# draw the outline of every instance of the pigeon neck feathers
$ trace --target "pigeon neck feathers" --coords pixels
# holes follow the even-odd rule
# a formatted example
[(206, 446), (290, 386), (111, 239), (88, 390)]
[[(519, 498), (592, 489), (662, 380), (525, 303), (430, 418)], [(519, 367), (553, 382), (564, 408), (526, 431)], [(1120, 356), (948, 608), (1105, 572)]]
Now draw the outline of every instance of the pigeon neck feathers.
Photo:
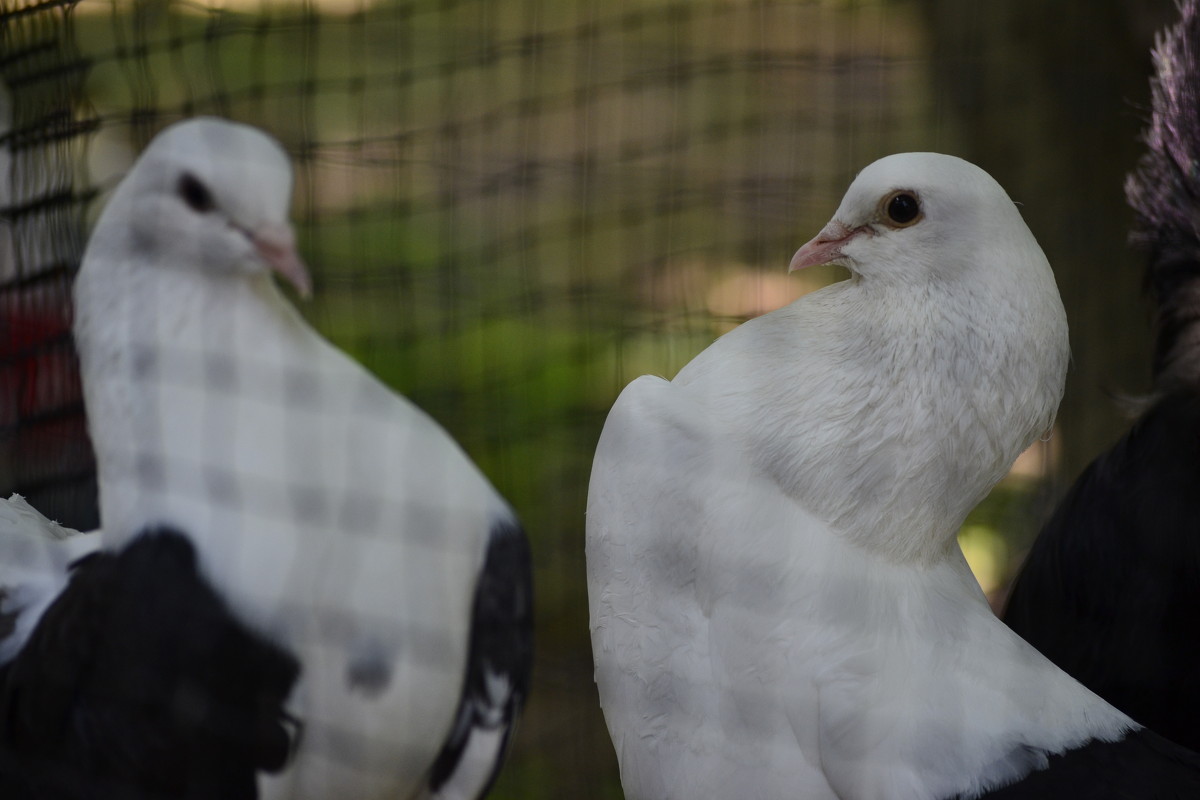
[[(187, 439), (170, 447), (175, 473), (191, 458), (197, 471), (212, 467), (200, 463), (219, 422), (209, 391), (232, 404), (238, 391), (278, 398), (287, 394), (287, 364), (306, 363), (327, 346), (305, 323), (272, 282), (261, 236), (291, 245), (286, 213), (291, 191), (290, 165), (278, 144), (252, 127), (201, 117), (166, 129), (153, 141), (113, 195), (97, 223), (76, 281), (76, 333), (88, 416), (105, 424), (92, 427), (102, 479), (100, 500), (112, 545), (139, 531), (147, 519), (159, 522), (181, 516), (170, 490), (176, 477), (161, 460), (166, 434)], [(207, 492), (197, 492), (189, 520), (195, 527), (210, 517), (200, 499)], [(169, 414), (192, 421), (190, 425), (167, 425)], [(188, 481), (192, 484), (215, 480), (212, 476)]]
[[(76, 283), (77, 309), (75, 325), (85, 400), (90, 418), (105, 423), (91, 428), (101, 475), (100, 502), (108, 544), (117, 547), (151, 521), (185, 521), (194, 527), (212, 519), (215, 509), (237, 504), (237, 485), (218, 473), (238, 435), (260, 438), (270, 435), (260, 421), (251, 426), (241, 419), (242, 410), (257, 402), (284, 408), (295, 383), (316, 384), (321, 362), (316, 355), (326, 348), (265, 274), (231, 277), (198, 270), (177, 269), (147, 260), (90, 249)], [(215, 504), (207, 499), (213, 491), (226, 502)], [(270, 406), (263, 405), (262, 419), (271, 419)], [(297, 364), (309, 365), (299, 374), (293, 367)]]
[[(902, 562), (942, 560), (954, 552), (954, 535), (968, 512), (1006, 472), (1022, 450), (1050, 429), (1062, 391), (1068, 355), (1065, 314), (1047, 261), (1007, 195), (987, 174), (963, 160), (929, 154), (903, 154), (878, 161), (859, 174), (834, 218), (846, 229), (857, 231), (834, 261), (850, 268), (852, 277), (734, 329), (685, 367), (674, 382), (702, 396), (736, 430), (752, 461), (796, 501), (850, 539)], [(911, 227), (893, 228), (880, 221), (879, 202), (901, 188), (920, 197), (922, 219)]]

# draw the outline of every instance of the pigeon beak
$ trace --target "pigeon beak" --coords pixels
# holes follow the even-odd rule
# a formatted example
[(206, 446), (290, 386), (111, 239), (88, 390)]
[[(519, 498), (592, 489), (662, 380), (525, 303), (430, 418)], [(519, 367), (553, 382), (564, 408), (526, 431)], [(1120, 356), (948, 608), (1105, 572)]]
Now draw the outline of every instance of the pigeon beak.
[(842, 256), (842, 249), (853, 236), (864, 231), (864, 228), (852, 229), (834, 218), (816, 236), (797, 251), (789, 265), (789, 272), (812, 266), (834, 263)]
[(259, 255), (273, 270), (293, 286), (301, 298), (309, 299), (312, 290), (311, 279), (305, 265), (296, 253), (294, 235), (290, 226), (283, 224), (268, 224), (260, 227), (252, 235), (252, 240)]

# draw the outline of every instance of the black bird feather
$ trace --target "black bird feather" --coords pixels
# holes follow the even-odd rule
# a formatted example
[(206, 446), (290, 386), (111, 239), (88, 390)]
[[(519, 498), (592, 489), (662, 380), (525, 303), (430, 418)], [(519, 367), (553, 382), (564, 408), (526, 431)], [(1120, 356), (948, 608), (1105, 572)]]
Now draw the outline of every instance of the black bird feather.
[(460, 766), (473, 734), (486, 731), (497, 733), (501, 738), (498, 756), (478, 797), (485, 796), (497, 777), (518, 717), (529, 692), (533, 654), (533, 590), (531, 557), (524, 531), (514, 523), (497, 522), (492, 528), (483, 566), (476, 584), (465, 677), (462, 695), (451, 732), (431, 770), (428, 787), (435, 792), (443, 789)]
[(282, 707), (300, 671), (295, 658), (241, 626), (197, 571), (194, 548), (185, 537), (166, 528), (145, 532), (118, 554), (96, 553), (76, 563), (67, 589), (49, 606), (20, 653), (0, 670), (0, 795), (7, 800), (124, 800), (166, 798), (249, 800), (257, 796), (257, 773), (281, 769), (291, 751), (296, 727)]
[[(1200, 790), (1200, 757), (1144, 729), (1111, 743), (1093, 740), (1082, 746), (1060, 754), (1049, 755), (1047, 767), (1029, 774), (1020, 781), (975, 796), (970, 800), (1063, 800), (1078, 798), (1082, 800), (1194, 800)], [(957, 800), (969, 800), (960, 796)]]
[(1142, 724), (1184, 746), (1200, 752), (1200, 686), (1195, 677), (1200, 661), (1200, 5), (1191, 0), (1181, 5), (1179, 22), (1158, 37), (1154, 54), (1156, 76), (1152, 81), (1152, 118), (1143, 137), (1148, 149), (1126, 182), (1126, 196), (1136, 215), (1131, 241), (1148, 255), (1144, 284), (1154, 306), (1155, 341), (1152, 365), (1156, 392), (1138, 422), (1110, 450), (1098, 456), (1073, 485), (1037, 539), (1015, 583), (1005, 613), (1006, 623), (1063, 669)]
[(1130, 242), (1148, 254), (1145, 284), (1155, 306), (1155, 350), (1152, 369), (1157, 386), (1163, 390), (1184, 382), (1194, 388), (1200, 380), (1200, 342), (1196, 341), (1200, 309), (1200, 137), (1200, 7), (1189, 1), (1180, 6), (1181, 21), (1158, 37), (1154, 53), (1156, 76), (1151, 82), (1152, 117), (1143, 137), (1147, 149), (1136, 168), (1128, 177), (1125, 188), (1127, 200), (1136, 214)]

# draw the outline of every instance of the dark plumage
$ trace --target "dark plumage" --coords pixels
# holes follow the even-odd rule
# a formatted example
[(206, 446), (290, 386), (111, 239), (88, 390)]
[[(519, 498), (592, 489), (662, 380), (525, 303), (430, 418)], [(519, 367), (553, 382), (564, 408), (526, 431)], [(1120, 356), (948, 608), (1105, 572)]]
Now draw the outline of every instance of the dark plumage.
[(256, 774), (282, 768), (298, 733), (282, 706), (299, 673), (297, 661), (239, 624), (197, 572), (194, 549), (185, 537), (167, 528), (145, 532), (118, 554), (97, 553), (78, 562), (68, 587), (47, 610), (19, 655), (0, 670), (0, 792), (6, 800), (88, 798), (218, 798), (240, 800), (257, 797)]
[(1193, 800), (1200, 789), (1200, 757), (1143, 728), (1129, 734), (1117, 742), (1108, 743), (1094, 740), (1081, 747), (1060, 754), (1050, 755), (1048, 768), (1031, 773), (1019, 782), (978, 796), (978, 800), (1063, 800), (1068, 797), (1089, 800)]
[(1200, 659), (1200, 479), (1200, 259), (1200, 11), (1195, 1), (1182, 5), (1180, 23), (1160, 36), (1155, 50), (1156, 78), (1152, 81), (1153, 115), (1145, 136), (1147, 151), (1126, 183), (1126, 195), (1137, 216), (1132, 241), (1149, 255), (1144, 284), (1154, 303), (1155, 339), (1153, 365), (1155, 392), (1149, 407), (1125, 436), (1089, 466), (1072, 487), (1037, 540), (1013, 588), (1004, 621), (1066, 671), (1144, 725), (1194, 750), (1200, 750), (1200, 688), (1194, 678)]
[(1196, 323), (1200, 318), (1200, 230), (1200, 24), (1200, 8), (1195, 1), (1182, 4), (1180, 22), (1159, 37), (1154, 54), (1157, 76), (1151, 81), (1153, 113), (1144, 137), (1148, 149), (1126, 183), (1126, 198), (1136, 214), (1131, 242), (1148, 254), (1145, 285), (1155, 304), (1155, 345), (1153, 372), (1159, 390), (1186, 387), (1195, 393), (1200, 382), (1200, 345)]
[(499, 522), (492, 528), (484, 563), (475, 591), (466, 674), (461, 700), (450, 735), (433, 766), (429, 781), (431, 791), (441, 792), (454, 781), (455, 773), (464, 767), (464, 756), (473, 737), (488, 733), (498, 738), (500, 756), (491, 759), (489, 776), (477, 796), (484, 797), (497, 776), (515, 723), (529, 691), (533, 654), (532, 569), (528, 542), (521, 528), (514, 523)]
[(1200, 749), (1200, 685), (1194, 678), (1200, 659), (1200, 631), (1195, 618), (1200, 605), (1200, 396), (1174, 392), (1156, 403), (1113, 448), (1094, 461), (1077, 480), (1039, 536), (1016, 583), (1004, 619), (1011, 627), (1076, 679), (1146, 726), (1191, 749)]

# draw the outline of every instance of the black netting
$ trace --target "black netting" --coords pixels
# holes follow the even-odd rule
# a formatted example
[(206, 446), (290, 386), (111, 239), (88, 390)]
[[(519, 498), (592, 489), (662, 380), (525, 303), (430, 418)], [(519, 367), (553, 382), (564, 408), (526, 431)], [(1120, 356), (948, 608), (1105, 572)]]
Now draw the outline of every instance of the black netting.
[[(942, 2), (771, 2), (767, 0), (400, 0), (255, 3), (251, 0), (87, 0), (40, 3), (0, 0), (0, 490), (20, 490), (45, 512), (79, 528), (95, 524), (94, 480), (70, 338), (69, 286), (84, 245), (88, 214), (156, 131), (181, 117), (214, 113), (261, 126), (283, 142), (298, 169), (293, 217), (317, 286), (303, 312), (321, 332), (442, 422), (518, 510), (532, 538), (538, 587), (538, 667), (534, 695), (497, 797), (617, 797), (614, 763), (592, 687), (582, 560), (583, 512), (592, 449), (618, 389), (641, 373), (670, 374), (727, 328), (835, 277), (833, 270), (785, 276), (789, 256), (828, 219), (855, 170), (883, 154), (907, 150), (959, 151), (994, 172), (1017, 198), (1062, 204), (1069, 173), (1014, 166), (1041, 140), (1072, 129), (1040, 127), (1041, 101), (1079, 92), (1077, 83), (1058, 86), (1054, 64), (1041, 73), (1020, 25), (983, 25), (1018, 13), (992, 10), (971, 21)], [(976, 527), (997, 528), (1025, 518), (1010, 500), (1027, 495), (1024, 483), (984, 511)], [(1035, 226), (1062, 277), (1088, 258), (1056, 243), (1052, 225)], [(1005, 106), (1004, 92), (1021, 111), (1002, 147), (979, 148)], [(1138, 70), (1151, 23), (1125, 59)], [(1105, 172), (1119, 208), (1121, 162)], [(1119, 250), (1120, 225), (1095, 245)], [(1129, 128), (1137, 127), (1120, 99), (1108, 99)], [(1002, 40), (1016, 49), (1002, 56), (982, 43)], [(985, 98), (1000, 109), (972, 109)]]
[(80, 111), (86, 107), (82, 90), (89, 62), (74, 47), (69, 2), (4, 6), (4, 20), (0, 24), (0, 329), (0, 488), (21, 490), (31, 501), (70, 524), (93, 528), (96, 524), (94, 466), (86, 435), (78, 373), (70, 338), (70, 285), (85, 242), (84, 209), (94, 192), (83, 175), (82, 146), (95, 123)]

